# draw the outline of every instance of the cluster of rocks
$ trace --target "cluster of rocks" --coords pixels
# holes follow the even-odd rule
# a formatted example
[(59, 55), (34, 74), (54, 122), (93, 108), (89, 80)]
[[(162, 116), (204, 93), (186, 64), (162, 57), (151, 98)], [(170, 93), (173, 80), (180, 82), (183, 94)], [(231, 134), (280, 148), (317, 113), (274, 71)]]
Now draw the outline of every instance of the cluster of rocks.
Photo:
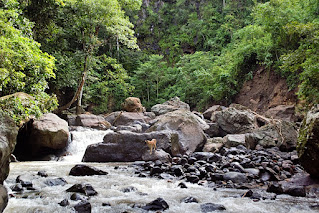
[[(257, 150), (251, 150), (241, 145), (237, 147), (227, 148), (224, 147), (215, 153), (203, 152), (195, 152), (190, 155), (185, 155), (173, 158), (171, 163), (164, 163), (160, 161), (140, 161), (133, 164), (136, 170), (136, 174), (140, 177), (155, 177), (163, 179), (172, 179), (189, 182), (216, 188), (257, 189), (263, 189), (276, 194), (288, 194), (294, 196), (319, 196), (313, 194), (313, 188), (296, 184), (289, 184), (285, 181), (297, 174), (304, 176), (303, 168), (298, 163), (298, 157), (296, 152), (282, 152), (277, 148), (273, 148)], [(255, 194), (253, 198), (262, 199), (259, 197)]]

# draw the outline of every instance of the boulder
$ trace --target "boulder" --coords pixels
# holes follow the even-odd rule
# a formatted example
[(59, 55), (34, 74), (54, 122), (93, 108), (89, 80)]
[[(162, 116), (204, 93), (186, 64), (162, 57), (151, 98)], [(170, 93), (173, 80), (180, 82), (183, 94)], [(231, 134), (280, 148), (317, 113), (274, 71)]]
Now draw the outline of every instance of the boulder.
[(209, 138), (204, 146), (203, 151), (206, 152), (217, 152), (220, 148), (224, 146), (224, 139), (220, 137), (216, 137), (212, 138)]
[(195, 151), (202, 150), (203, 147), (206, 141), (206, 137), (197, 119), (198, 116), (194, 115), (190, 111), (183, 109), (179, 110), (176, 110), (172, 112), (167, 113), (158, 117), (156, 122), (150, 128), (147, 132), (166, 130), (177, 132), (178, 136), (178, 143), (172, 143), (171, 153), (174, 156), (181, 154), (189, 154)]
[(77, 204), (74, 206), (75, 212), (80, 213), (91, 213), (91, 208), (92, 208), (90, 203), (87, 201), (81, 201), (81, 202)]
[(79, 164), (77, 164), (71, 169), (69, 175), (76, 176), (84, 176), (101, 175), (107, 175), (108, 173), (106, 172), (91, 166)]
[(3, 182), (7, 177), (9, 173), (9, 163), (11, 154), (15, 148), (17, 135), (18, 133), (18, 129), (14, 121), (9, 117), (0, 112), (0, 184), (4, 183)]
[(212, 106), (206, 110), (203, 114), (204, 118), (210, 120), (213, 114), (217, 111), (221, 111), (223, 109), (222, 106), (218, 105), (213, 105), (215, 106)]
[(152, 153), (152, 160), (162, 159), (164, 155), (168, 155), (158, 150), (162, 149), (169, 153), (171, 152), (171, 147), (175, 147), (178, 142), (178, 136), (176, 132), (165, 130), (167, 131), (162, 131), (146, 133), (136, 133), (127, 131), (111, 132), (105, 135), (104, 140), (102, 143), (93, 144), (87, 147), (83, 159), (84, 162), (129, 162), (141, 160), (146, 159), (150, 159), (149, 155), (150, 151), (148, 147), (145, 142), (145, 140), (157, 139), (157, 150)]
[(318, 156), (319, 150), (319, 106), (317, 105), (310, 110), (307, 114), (303, 121), (299, 131), (297, 150), (299, 158), (301, 164), (304, 168), (310, 175), (314, 177), (319, 178), (319, 154)]
[(245, 139), (246, 143), (246, 147), (254, 150), (256, 146), (259, 145), (265, 148), (274, 147), (279, 147), (283, 151), (291, 151), (296, 148), (297, 140), (297, 132), (296, 128), (294, 124), (286, 121), (281, 121), (277, 120), (262, 127), (256, 130), (252, 131), (252, 133), (246, 133)]
[(149, 203), (142, 207), (142, 209), (149, 211), (163, 211), (170, 208), (169, 207), (169, 206), (166, 201), (162, 198), (157, 198), (157, 199)]
[(67, 189), (66, 191), (69, 192), (76, 192), (84, 194), (87, 196), (93, 196), (98, 194), (90, 184), (74, 184), (74, 185)]
[(239, 145), (245, 145), (245, 134), (229, 134), (223, 138), (225, 147), (229, 148), (230, 147), (237, 147)]
[(208, 127), (207, 129), (204, 129), (204, 132), (210, 137), (215, 137), (220, 136), (219, 125), (216, 123), (207, 123)]
[(7, 206), (8, 198), (7, 192), (6, 188), (2, 185), (4, 180), (6, 179), (9, 173), (9, 165), (11, 153), (12, 153), (14, 149), (16, 144), (16, 140), (18, 132), (18, 129), (14, 121), (9, 117), (1, 112), (0, 113), (0, 211), (1, 213), (6, 206)]
[(78, 126), (88, 127), (96, 129), (105, 130), (110, 128), (111, 126), (112, 125), (101, 116), (99, 116), (91, 114), (80, 114), (82, 115), (78, 115), (75, 120), (75, 125)]
[(220, 111), (218, 111), (214, 113), (214, 118), (213, 122), (216, 122), (222, 130), (228, 134), (240, 134), (250, 132), (259, 127), (256, 125), (255, 118), (255, 114), (251, 112), (248, 110), (239, 110), (235, 108), (231, 107), (230, 107)]
[(18, 160), (31, 160), (37, 157), (55, 152), (55, 151), (64, 149), (68, 144), (69, 139), (69, 135), (70, 135), (67, 122), (56, 115), (52, 113), (48, 113), (36, 120), (31, 120), (23, 125), (24, 126), (20, 128), (17, 139), (17, 145), (14, 153)]
[(143, 123), (148, 123), (153, 117), (149, 113), (145, 113), (129, 112), (118, 111), (110, 114), (105, 117), (105, 120), (109, 122), (112, 126), (129, 126), (134, 123), (138, 122)]
[(295, 115), (295, 106), (293, 105), (276, 105), (278, 106), (269, 109), (265, 112), (265, 116), (272, 118), (284, 120), (290, 122), (295, 122), (297, 118)]
[(8, 201), (8, 196), (6, 188), (2, 185), (0, 183), (0, 212), (4, 212), (3, 211), (7, 205)]
[(135, 97), (130, 97), (126, 98), (122, 104), (122, 108), (124, 111), (131, 112), (144, 112), (145, 110), (145, 109), (142, 105), (140, 99)]
[(244, 183), (248, 181), (248, 180), (245, 174), (237, 172), (229, 172), (223, 175), (223, 179), (226, 181), (230, 180), (234, 183)]
[(201, 211), (202, 213), (206, 213), (216, 211), (222, 211), (226, 210), (225, 206), (224, 206), (220, 204), (209, 203), (205, 203), (200, 205)]
[(160, 115), (177, 110), (182, 109), (184, 109), (190, 111), (190, 109), (189, 105), (181, 101), (180, 100), (178, 97), (173, 97), (175, 98), (172, 98), (168, 101), (167, 101), (162, 104), (158, 104), (154, 105), (151, 109), (151, 111), (157, 115), (157, 116)]

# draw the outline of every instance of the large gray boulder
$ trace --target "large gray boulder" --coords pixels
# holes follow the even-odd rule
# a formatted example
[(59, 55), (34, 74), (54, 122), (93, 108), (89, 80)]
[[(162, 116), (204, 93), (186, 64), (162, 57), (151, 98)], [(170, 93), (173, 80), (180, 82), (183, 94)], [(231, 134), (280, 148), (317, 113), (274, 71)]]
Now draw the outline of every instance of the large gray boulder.
[(219, 105), (214, 105), (212, 106), (206, 110), (203, 114), (204, 118), (210, 120), (213, 114), (217, 111), (220, 111), (224, 109), (222, 108), (226, 108)]
[(301, 127), (299, 131), (297, 150), (300, 162), (304, 168), (310, 175), (314, 177), (319, 178), (319, 122), (319, 106), (317, 105), (310, 110), (307, 114), (302, 123)]
[(250, 133), (246, 133), (245, 135), (246, 147), (252, 149), (259, 145), (265, 148), (274, 147), (279, 147), (283, 151), (291, 151), (295, 149), (297, 144), (297, 136), (298, 132), (294, 124), (287, 121), (281, 120), (274, 120), (266, 125), (261, 127), (258, 129), (254, 130)]
[(51, 153), (55, 151), (64, 149), (68, 144), (69, 139), (69, 135), (70, 135), (67, 122), (56, 115), (52, 113), (48, 113), (36, 120), (31, 120), (24, 124), (23, 128), (20, 128), (17, 140), (17, 145), (14, 153), (19, 160), (31, 160), (35, 157), (37, 157)]
[(176, 110), (172, 112), (167, 113), (158, 117), (157, 120), (151, 128), (147, 132), (166, 130), (172, 131), (176, 131), (178, 135), (178, 143), (173, 145), (171, 151), (173, 156), (180, 154), (189, 154), (195, 151), (201, 150), (206, 142), (206, 137), (200, 124), (197, 116), (190, 112), (189, 110), (182, 109), (180, 110)]
[(218, 123), (219, 126), (225, 133), (230, 134), (240, 134), (250, 132), (258, 127), (256, 124), (256, 115), (248, 110), (240, 110), (233, 107), (229, 107), (221, 111), (216, 111), (212, 117), (213, 121), (213, 122)]
[(177, 110), (182, 109), (184, 109), (190, 111), (190, 109), (189, 105), (181, 101), (180, 100), (178, 97), (173, 97), (175, 98), (172, 98), (168, 101), (167, 101), (162, 104), (158, 104), (154, 105), (151, 109), (151, 111), (157, 115), (157, 116), (160, 115)]
[(269, 109), (265, 112), (265, 116), (272, 118), (279, 119), (287, 121), (292, 122), (296, 121), (297, 118), (295, 114), (295, 106), (293, 105), (278, 105), (274, 107)]
[[(118, 132), (111, 132), (105, 135), (103, 143), (99, 143), (88, 146), (86, 150), (82, 161), (87, 162), (129, 162), (143, 160), (157, 160), (168, 161), (170, 157), (168, 153), (170, 153), (173, 146), (174, 148), (178, 142), (178, 134), (171, 131), (162, 131), (146, 133), (138, 133), (126, 131), (120, 131)], [(150, 140), (155, 138), (157, 141), (157, 149), (151, 155), (145, 140)]]
[(3, 182), (7, 177), (9, 173), (9, 168), (10, 156), (13, 151), (16, 144), (16, 138), (18, 133), (18, 129), (14, 121), (9, 117), (0, 112), (0, 211), (1, 213), (6, 206), (8, 201), (7, 190), (2, 186)]
[(105, 120), (109, 122), (112, 126), (128, 126), (136, 122), (145, 123), (147, 123), (154, 118), (155, 118), (155, 115), (152, 115), (152, 113), (146, 113), (130, 112), (118, 111), (110, 114), (105, 117)]
[(76, 126), (90, 127), (91, 128), (103, 130), (109, 129), (111, 126), (112, 125), (101, 116), (99, 116), (91, 114), (81, 114), (76, 117), (75, 122)]

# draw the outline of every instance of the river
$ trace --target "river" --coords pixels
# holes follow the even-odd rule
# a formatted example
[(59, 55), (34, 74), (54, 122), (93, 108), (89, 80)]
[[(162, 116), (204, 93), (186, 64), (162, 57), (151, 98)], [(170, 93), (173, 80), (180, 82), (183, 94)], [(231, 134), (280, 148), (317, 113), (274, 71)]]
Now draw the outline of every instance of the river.
[[(177, 185), (181, 182), (177, 180), (170, 181), (151, 178), (144, 178), (136, 177), (133, 167), (128, 163), (85, 163), (108, 172), (108, 175), (94, 176), (87, 176), (81, 177), (68, 175), (71, 168), (80, 162), (87, 145), (102, 141), (104, 134), (107, 132), (81, 128), (72, 131), (72, 141), (68, 149), (70, 155), (56, 161), (44, 161), (22, 162), (11, 163), (10, 166), (11, 171), (5, 183), (7, 188), (15, 184), (17, 176), (21, 175), (21, 179), (32, 181), (33, 187), (37, 190), (26, 190), (22, 193), (13, 193), (9, 188), (9, 193), (14, 194), (14, 197), (10, 198), (8, 205), (3, 213), (49, 213), (54, 212), (59, 213), (74, 212), (73, 206), (80, 201), (71, 201), (70, 198), (71, 193), (65, 191), (76, 183), (90, 183), (99, 194), (89, 198), (92, 208), (92, 213), (111, 212), (109, 213), (134, 212), (146, 212), (139, 207), (160, 197), (168, 203), (169, 207), (165, 212), (170, 213), (188, 213), (201, 212), (200, 205), (204, 203), (212, 203), (221, 204), (226, 207), (225, 213), (238, 213), (242, 212), (249, 213), (300, 213), (319, 212), (308, 207), (312, 205), (318, 204), (318, 200), (311, 198), (292, 197), (287, 195), (280, 195), (274, 200), (269, 199), (261, 200), (257, 202), (251, 199), (240, 197), (248, 190), (220, 189), (215, 190), (211, 188), (195, 184), (186, 183), (188, 188), (181, 188)], [(63, 186), (49, 186), (44, 183), (49, 179), (60, 178), (63, 177), (68, 183)], [(181, 202), (182, 199), (189, 196), (196, 198), (199, 203), (185, 203)], [(69, 206), (63, 207), (58, 204), (64, 199), (69, 199), (70, 204)], [(38, 171), (45, 171), (49, 177), (42, 177), (37, 175)], [(123, 189), (128, 189), (134, 187), (134, 190), (128, 192)]]

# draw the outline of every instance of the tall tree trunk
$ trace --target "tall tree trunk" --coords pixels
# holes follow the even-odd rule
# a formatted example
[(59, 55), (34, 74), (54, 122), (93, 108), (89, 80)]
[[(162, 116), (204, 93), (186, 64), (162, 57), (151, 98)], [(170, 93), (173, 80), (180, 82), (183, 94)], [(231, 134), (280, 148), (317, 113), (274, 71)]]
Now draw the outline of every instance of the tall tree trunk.
[(227, 7), (226, 6), (226, 0), (223, 0), (223, 8)]
[[(72, 104), (80, 97), (80, 99), (82, 99), (82, 93), (84, 84), (86, 79), (87, 73), (87, 69), (88, 55), (86, 55), (85, 58), (84, 71), (83, 71), (81, 80), (77, 90), (71, 101), (67, 104), (61, 107), (54, 111), (55, 113), (59, 113), (63, 111), (64, 110), (69, 109)], [(80, 102), (81, 105), (81, 100)]]

